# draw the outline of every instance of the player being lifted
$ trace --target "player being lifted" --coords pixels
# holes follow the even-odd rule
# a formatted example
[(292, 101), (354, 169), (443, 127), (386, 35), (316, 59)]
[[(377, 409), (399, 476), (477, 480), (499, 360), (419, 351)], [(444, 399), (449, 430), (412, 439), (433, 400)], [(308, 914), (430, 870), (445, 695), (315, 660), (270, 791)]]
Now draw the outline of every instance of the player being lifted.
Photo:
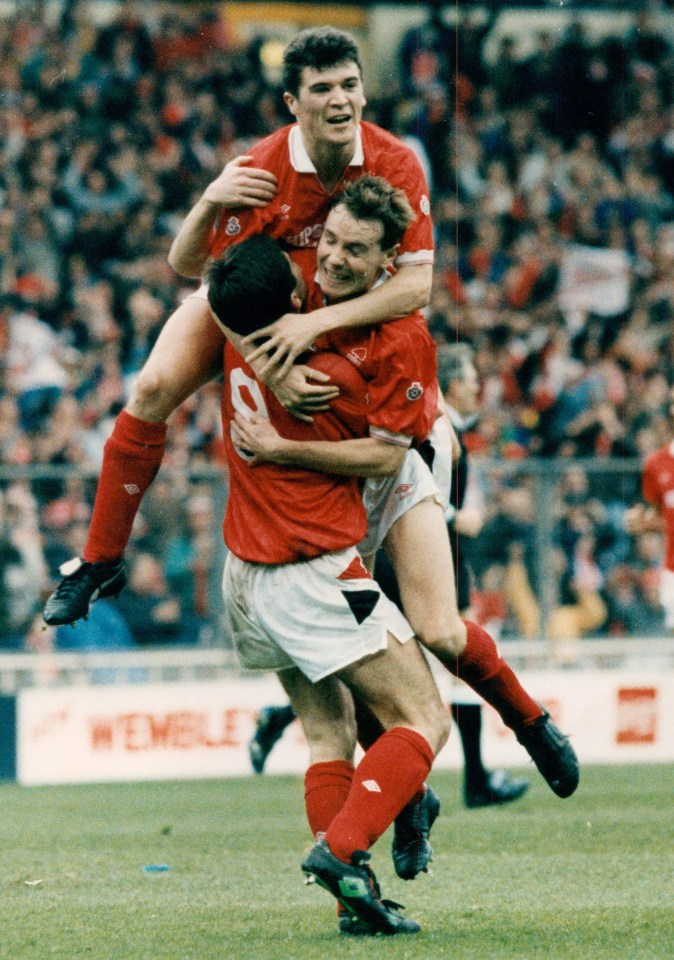
[[(289, 345), (288, 362), (329, 329), (377, 323), (410, 313), (428, 303), (432, 277), (433, 243), (428, 192), (421, 167), (412, 151), (389, 133), (360, 120), (365, 103), (359, 50), (350, 35), (328, 28), (300, 32), (285, 50), (283, 78), (288, 109), (297, 121), (262, 140), (247, 157), (232, 161), (208, 188), (186, 218), (169, 254), (172, 266), (185, 276), (200, 277), (207, 259), (249, 235), (264, 232), (296, 248), (316, 247), (331, 199), (349, 182), (365, 172), (377, 173), (406, 192), (416, 215), (401, 242), (396, 259), (397, 272), (391, 282), (368, 293), (356, 306), (350, 300), (315, 311), (310, 320), (286, 316), (274, 341)], [(86, 615), (91, 602), (101, 596), (116, 595), (127, 582), (123, 556), (141, 499), (158, 471), (164, 453), (167, 419), (182, 401), (219, 372), (224, 339), (203, 300), (189, 296), (169, 317), (107, 442), (89, 532), (82, 559), (70, 562), (64, 579), (45, 605), (44, 620), (53, 625), (72, 622)], [(266, 377), (263, 358), (254, 364), (286, 408), (305, 416), (323, 408), (337, 393), (320, 373), (286, 362), (281, 374)]]

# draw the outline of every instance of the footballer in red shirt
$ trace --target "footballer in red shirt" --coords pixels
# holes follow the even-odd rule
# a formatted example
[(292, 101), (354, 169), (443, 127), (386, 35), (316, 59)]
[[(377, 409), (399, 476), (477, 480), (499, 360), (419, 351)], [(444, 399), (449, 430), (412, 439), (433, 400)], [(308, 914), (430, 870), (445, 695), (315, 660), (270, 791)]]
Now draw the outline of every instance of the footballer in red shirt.
[[(642, 474), (642, 493), (646, 504), (638, 504), (626, 512), (625, 525), (628, 532), (634, 535), (649, 532), (662, 532), (664, 540), (664, 553), (659, 586), (660, 602), (665, 611), (665, 623), (669, 630), (674, 630), (674, 441), (647, 455)], [(670, 420), (674, 423), (674, 386), (669, 393)]]
[[(329, 201), (345, 182), (366, 170), (390, 176), (393, 183), (408, 191), (417, 215), (400, 248), (398, 270), (390, 282), (368, 292), (355, 308), (349, 300), (316, 310), (299, 324), (290, 313), (276, 323), (267, 344), (283, 363), (273, 389), (285, 408), (305, 418), (334, 398), (338, 392), (321, 373), (291, 362), (321, 334), (340, 327), (363, 326), (407, 315), (428, 303), (431, 288), (433, 251), (429, 197), (421, 167), (411, 150), (380, 129), (361, 122), (365, 102), (359, 51), (351, 36), (340, 31), (324, 28), (304, 31), (289, 44), (284, 56), (284, 98), (297, 123), (261, 142), (250, 157), (237, 158), (213, 181), (187, 216), (168, 256), (173, 267), (186, 276), (199, 277), (209, 255), (230, 240), (241, 239), (261, 216), (263, 228), (294, 241), (298, 247), (317, 242)], [(93, 599), (119, 592), (127, 581), (123, 556), (142, 497), (159, 469), (165, 448), (166, 420), (184, 400), (219, 371), (223, 338), (202, 298), (188, 296), (167, 321), (135, 383), (127, 405), (119, 415), (105, 449), (88, 538), (76, 570), (64, 577), (44, 608), (45, 621), (54, 624), (73, 622), (86, 614)], [(267, 358), (248, 358), (267, 380)], [(255, 156), (276, 169), (253, 165)]]

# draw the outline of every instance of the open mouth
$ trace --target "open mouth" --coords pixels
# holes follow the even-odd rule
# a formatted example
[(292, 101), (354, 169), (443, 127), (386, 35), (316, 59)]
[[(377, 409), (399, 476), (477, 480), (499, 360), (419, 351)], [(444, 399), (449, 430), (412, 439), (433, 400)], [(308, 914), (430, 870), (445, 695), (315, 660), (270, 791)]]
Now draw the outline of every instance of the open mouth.
[(335, 126), (343, 126), (349, 123), (351, 119), (350, 115), (339, 115), (330, 118), (329, 117), (327, 121), (330, 125)]
[(327, 269), (323, 268), (323, 274), (326, 280), (331, 283), (338, 284), (344, 283), (349, 281), (349, 276), (345, 275), (337, 274)]

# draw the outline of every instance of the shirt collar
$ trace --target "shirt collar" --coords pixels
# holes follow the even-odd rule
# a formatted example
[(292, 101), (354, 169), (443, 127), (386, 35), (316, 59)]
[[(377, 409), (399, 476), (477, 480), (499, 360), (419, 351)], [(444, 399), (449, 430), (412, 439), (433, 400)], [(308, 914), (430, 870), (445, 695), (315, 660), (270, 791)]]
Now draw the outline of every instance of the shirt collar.
[[(295, 125), (291, 127), (288, 140), (290, 161), (293, 168), (300, 173), (316, 173), (315, 167), (309, 156), (304, 144), (299, 126)], [(362, 167), (364, 163), (364, 156), (360, 126), (357, 133), (355, 148), (353, 156), (348, 165)]]

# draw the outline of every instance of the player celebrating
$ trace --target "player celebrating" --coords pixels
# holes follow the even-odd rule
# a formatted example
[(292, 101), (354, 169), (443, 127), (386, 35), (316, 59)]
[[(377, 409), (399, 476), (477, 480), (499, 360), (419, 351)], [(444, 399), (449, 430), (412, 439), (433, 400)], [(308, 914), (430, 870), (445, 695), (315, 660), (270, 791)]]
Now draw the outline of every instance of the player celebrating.
[[(551, 788), (561, 798), (573, 794), (579, 781), (578, 762), (572, 747), (540, 705), (529, 696), (499, 652), (492, 638), (477, 624), (459, 617), (451, 552), (438, 491), (429, 470), (415, 449), (409, 451), (396, 475), (368, 480), (362, 493), (368, 512), (368, 536), (358, 545), (363, 556), (373, 555), (384, 541), (400, 583), (403, 609), (420, 642), (454, 675), (462, 679), (497, 711), (527, 750)], [(384, 229), (386, 207), (405, 199), (379, 178), (361, 177), (334, 200), (317, 252), (319, 290), (309, 290), (308, 303), (322, 302), (324, 292), (331, 298), (356, 297), (361, 290), (387, 284), (383, 270), (394, 256), (388, 231)], [(412, 436), (422, 440), (426, 433), (415, 433), (403, 419), (392, 430), (390, 418), (398, 403), (401, 410), (409, 409), (390, 393), (389, 383), (400, 369), (400, 360), (429, 334), (419, 317), (414, 335), (396, 343), (396, 332), (415, 318), (407, 318), (362, 331), (340, 331), (322, 340), (355, 364), (368, 381), (371, 414), (385, 414), (397, 442), (409, 446)], [(328, 443), (299, 442), (277, 435), (266, 418), (252, 415), (235, 419), (235, 441), (240, 448), (252, 451), (261, 460), (342, 474), (368, 475), (381, 447), (376, 426), (367, 440)], [(420, 374), (418, 380), (409, 384), (409, 397), (432, 399), (434, 412), (436, 393), (429, 390), (427, 374)], [(419, 846), (419, 861), (408, 875), (417, 875), (429, 853)], [(421, 811), (427, 820), (433, 813)]]
[[(625, 512), (625, 525), (628, 532), (634, 535), (650, 532), (662, 532), (664, 536), (664, 555), (662, 567), (660, 571), (660, 602), (665, 612), (665, 625), (670, 631), (674, 629), (674, 445), (670, 443), (649, 454), (644, 463), (642, 475), (642, 493), (646, 504), (637, 504)], [(669, 391), (669, 409), (670, 419), (674, 424), (674, 386)]]
[[(352, 37), (335, 29), (304, 30), (290, 44), (284, 54), (285, 100), (297, 123), (272, 134), (252, 149), (250, 156), (232, 161), (209, 187), (188, 215), (172, 247), (169, 260), (180, 274), (199, 277), (208, 257), (260, 230), (297, 248), (316, 247), (331, 199), (351, 180), (368, 171), (382, 175), (406, 193), (417, 215), (401, 242), (396, 259), (397, 272), (390, 282), (369, 292), (357, 305), (348, 300), (320, 310), (297, 325), (289, 315), (269, 343), (287, 353), (282, 376), (275, 376), (272, 387), (286, 408), (306, 414), (322, 408), (336, 393), (320, 373), (289, 362), (321, 334), (337, 327), (362, 326), (406, 315), (429, 302), (432, 276), (433, 244), (428, 193), (421, 167), (412, 151), (390, 134), (361, 120), (364, 100), (359, 52)], [(219, 371), (223, 339), (203, 299), (188, 297), (168, 319), (107, 442), (88, 538), (82, 555), (63, 570), (65, 577), (45, 606), (44, 619), (52, 625), (73, 622), (86, 614), (92, 600), (119, 593), (126, 581), (123, 555), (141, 499), (159, 469), (164, 450), (167, 418), (180, 403)], [(267, 364), (262, 359), (254, 364), (264, 377)]]
[[(416, 932), (420, 925), (401, 916), (394, 905), (382, 900), (376, 879), (368, 866), (369, 849), (420, 788), (449, 732), (449, 719), (411, 629), (366, 572), (355, 546), (365, 533), (366, 520), (357, 478), (264, 464), (253, 469), (246, 454), (232, 447), (233, 417), (262, 416), (300, 443), (313, 439), (326, 444), (367, 433), (365, 384), (352, 363), (337, 354), (316, 353), (309, 363), (327, 371), (341, 386), (339, 398), (311, 424), (301, 423), (288, 414), (229, 343), (224, 354), (223, 425), (230, 466), (230, 489), (223, 533), (229, 549), (223, 587), (232, 635), (244, 668), (276, 670), (306, 730), (312, 753), (306, 784), (307, 814), (313, 833), (324, 833), (301, 865), (304, 872), (332, 892), (348, 915), (361, 925), (347, 932), (396, 934)], [(295, 283), (289, 262), (271, 238), (259, 235), (231, 248), (209, 270), (209, 303), (239, 336), (292, 295)], [(384, 731), (354, 770), (351, 704), (340, 680), (378, 717)], [(413, 411), (423, 408), (416, 397), (404, 401)], [(401, 460), (400, 446), (390, 442), (393, 460)], [(334, 741), (342, 755), (334, 757)]]

